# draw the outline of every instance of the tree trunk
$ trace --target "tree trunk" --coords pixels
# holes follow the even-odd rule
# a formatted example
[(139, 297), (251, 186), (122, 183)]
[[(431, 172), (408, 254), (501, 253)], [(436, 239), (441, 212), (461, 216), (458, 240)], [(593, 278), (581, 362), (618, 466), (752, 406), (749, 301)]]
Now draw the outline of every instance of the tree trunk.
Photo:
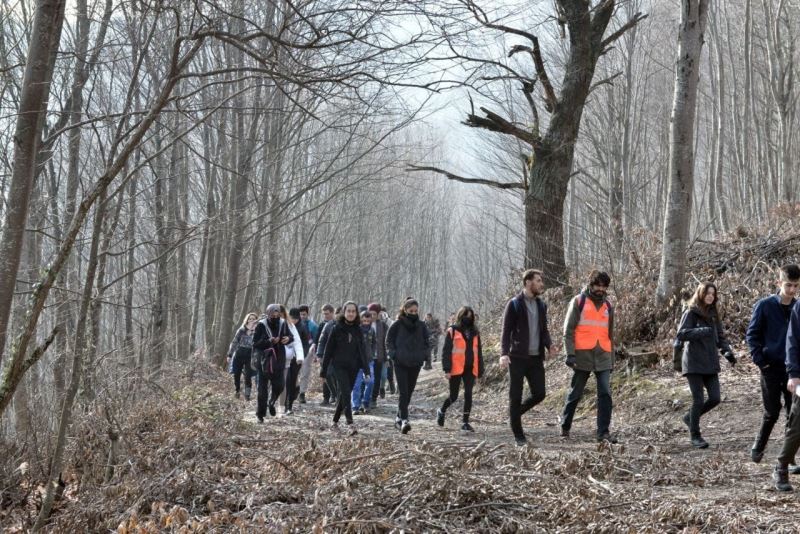
[(680, 291), (683, 285), (686, 265), (686, 253), (689, 243), (694, 180), (694, 139), (696, 104), (699, 81), (701, 53), (708, 11), (708, 0), (682, 0), (677, 60), (670, 133), (669, 186), (662, 245), (662, 257), (656, 299), (659, 304), (664, 304)]

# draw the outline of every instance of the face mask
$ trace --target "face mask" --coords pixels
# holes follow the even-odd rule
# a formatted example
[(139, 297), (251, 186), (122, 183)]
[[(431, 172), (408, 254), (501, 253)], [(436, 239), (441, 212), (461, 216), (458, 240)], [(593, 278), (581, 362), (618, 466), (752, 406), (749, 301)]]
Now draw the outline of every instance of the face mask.
[(416, 322), (419, 318), (418, 314), (409, 314), (411, 313), (407, 314), (408, 319), (412, 322)]
[(277, 326), (279, 323), (280, 318), (270, 318), (269, 317), (268, 322), (271, 326)]
[(468, 328), (472, 326), (473, 324), (473, 318), (471, 317), (463, 317), (461, 321), (463, 327), (467, 327)]

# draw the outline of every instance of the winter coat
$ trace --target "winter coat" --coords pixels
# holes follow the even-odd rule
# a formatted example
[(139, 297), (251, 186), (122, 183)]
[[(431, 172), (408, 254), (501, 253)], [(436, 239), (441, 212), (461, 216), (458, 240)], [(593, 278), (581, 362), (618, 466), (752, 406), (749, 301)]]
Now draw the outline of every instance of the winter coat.
[(800, 378), (800, 301), (794, 305), (791, 315), (790, 322), (787, 334), (786, 349), (786, 356), (785, 363), (788, 374), (790, 378)]
[(371, 325), (375, 333), (376, 341), (376, 361), (383, 363), (386, 359), (386, 337), (389, 326), (385, 320), (379, 318)]
[(237, 331), (232, 341), (229, 346), (227, 357), (232, 358), (239, 349), (247, 350), (251, 350), (253, 345), (254, 332), (249, 334), (246, 327), (242, 326)]
[(608, 353), (598, 346), (592, 350), (575, 350), (575, 331), (581, 318), (580, 300), (584, 296), (584, 306), (594, 306), (598, 310), (608, 300), (597, 301), (586, 288), (583, 292), (572, 299), (568, 308), (564, 325), (564, 346), (566, 355), (575, 355), (574, 369), (584, 371), (604, 371), (613, 369), (614, 361), (613, 329), (614, 325), (614, 309), (609, 304), (608, 336), (612, 343), (612, 350)]
[(273, 337), (283, 338), (284, 337), (289, 337), (288, 345), (293, 342), (294, 338), (289, 329), (286, 322), (282, 319), (279, 320), (279, 324), (275, 332), (272, 332), (268, 326), (266, 317), (263, 317), (257, 324), (253, 340), (253, 348), (257, 351), (263, 351), (269, 348), (274, 348), (277, 356), (277, 367), (283, 369), (286, 365), (286, 345), (279, 343), (273, 346), (270, 340)]
[[(529, 358), (530, 331), (528, 323), (528, 313), (524, 298), (524, 293), (520, 292), (517, 296), (508, 301), (504, 310), (501, 334), (501, 354), (516, 358)], [(552, 343), (547, 324), (547, 305), (537, 296), (536, 301), (538, 309), (540, 345), (538, 354), (545, 355), (545, 349), (549, 349)]]
[(400, 316), (389, 328), (386, 338), (386, 349), (388, 357), (396, 365), (407, 367), (420, 367), (424, 364), (431, 349), (429, 333), (424, 321), (418, 320), (412, 322), (407, 316)]
[(327, 376), (328, 370), (331, 365), (338, 369), (364, 370), (365, 374), (369, 375), (369, 359), (363, 333), (358, 323), (349, 324), (342, 319), (331, 322), (329, 336), (324, 347), (322, 366), (322, 375)]
[(376, 360), (377, 344), (377, 339), (376, 334), (374, 328), (373, 330), (371, 326), (365, 333), (362, 328), (362, 334), (364, 338), (365, 347), (367, 352), (367, 357), (369, 361)]
[(681, 365), (683, 375), (691, 374), (712, 375), (720, 373), (720, 367), (718, 349), (727, 355), (731, 353), (731, 348), (725, 336), (717, 314), (715, 310), (711, 310), (709, 315), (705, 314), (698, 308), (694, 306), (683, 313), (677, 334), (677, 340), (684, 343), (682, 354)]
[(290, 333), (294, 339), (286, 347), (286, 362), (285, 367), (289, 368), (293, 358), (298, 364), (302, 364), (305, 358), (305, 352), (301, 336), (298, 331), (296, 326), (289, 321), (286, 322)]
[(331, 332), (336, 321), (333, 320), (329, 321), (320, 323), (318, 338), (316, 342), (316, 354), (320, 359), (324, 356), (324, 352)]
[[(753, 363), (762, 369), (769, 367), (784, 369), (786, 357), (786, 344), (787, 334), (790, 322), (785, 313), (779, 295), (773, 295), (762, 299), (756, 303), (746, 333), (746, 340), (750, 350)], [(796, 303), (796, 299), (792, 299), (792, 307)]]
[[(471, 372), (476, 364), (478, 367), (478, 377), (484, 376), (484, 365), (482, 351), (482, 342), (479, 334), (472, 330), (472, 335), (477, 336), (478, 342), (478, 355), (473, 354), (473, 338), (471, 335), (468, 340), (463, 328), (453, 326), (448, 328), (449, 329), (460, 331), (466, 342), (466, 351), (464, 357), (464, 372)], [(453, 336), (448, 332), (445, 336), (444, 344), (442, 352), (442, 365), (444, 373), (451, 373), (453, 365), (452, 357), (453, 345)]]

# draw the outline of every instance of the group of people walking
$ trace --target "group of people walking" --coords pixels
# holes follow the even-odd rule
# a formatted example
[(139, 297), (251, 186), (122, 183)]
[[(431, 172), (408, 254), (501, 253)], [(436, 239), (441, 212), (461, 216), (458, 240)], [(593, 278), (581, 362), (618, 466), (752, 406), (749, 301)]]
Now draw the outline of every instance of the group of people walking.
[[(445, 336), (440, 359), (450, 393), (436, 413), (436, 424), (444, 426), (448, 409), (457, 401), (463, 384), (464, 396), (460, 429), (471, 433), (472, 388), (484, 372), (483, 348), (475, 311), (466, 305), (451, 317), (443, 332), (430, 316), (421, 321), (417, 299), (406, 298), (393, 322), (379, 303), (362, 306), (348, 300), (338, 311), (328, 304), (322, 308), (323, 321), (318, 325), (309, 317), (308, 307), (288, 310), (277, 304), (270, 305), (262, 318), (250, 312), (233, 338), (228, 356), (238, 398), (244, 373), (244, 398), (250, 399), (252, 375), (257, 378), (258, 396), (256, 415), (262, 423), (267, 412), (274, 416), (276, 402), (283, 401), (285, 413), (291, 414), (294, 400), (304, 403), (312, 366), (302, 363), (315, 356), (320, 362), (320, 376), (324, 379), (322, 404), (336, 403), (332, 424), (337, 428), (343, 414), (349, 434), (356, 434), (352, 414), (365, 412), (385, 395), (385, 384), (398, 393), (395, 427), (404, 435), (410, 431), (409, 405), (422, 367), (428, 367), (438, 351), (439, 335)], [(761, 462), (772, 430), (784, 410), (787, 419), (784, 445), (772, 474), (778, 491), (793, 491), (787, 475), (800, 473), (794, 464), (800, 441), (800, 307), (795, 296), (800, 285), (800, 266), (788, 265), (781, 269), (778, 294), (762, 298), (756, 305), (745, 337), (754, 362), (760, 369), (764, 411), (761, 427), (750, 452), (753, 462)], [(617, 443), (617, 437), (610, 432), (613, 407), (610, 377), (614, 366), (614, 308), (606, 296), (612, 279), (605, 271), (591, 271), (584, 289), (570, 300), (563, 326), (563, 355), (573, 374), (559, 418), (561, 437), (569, 438), (575, 412), (590, 376), (594, 374), (597, 387), (596, 440)], [(507, 302), (503, 315), (499, 364), (509, 372), (509, 423), (517, 446), (527, 444), (521, 417), (546, 398), (545, 361), (557, 352), (548, 329), (547, 307), (541, 297), (544, 291), (544, 274), (531, 268), (522, 274), (522, 291)], [(720, 321), (718, 289), (713, 283), (703, 282), (697, 288), (680, 320), (674, 345), (674, 368), (685, 377), (692, 395), (691, 407), (682, 417), (694, 448), (709, 447), (700, 430), (701, 417), (720, 403), (720, 354), (733, 366), (737, 361)], [(529, 394), (523, 401), (524, 382), (528, 382)]]

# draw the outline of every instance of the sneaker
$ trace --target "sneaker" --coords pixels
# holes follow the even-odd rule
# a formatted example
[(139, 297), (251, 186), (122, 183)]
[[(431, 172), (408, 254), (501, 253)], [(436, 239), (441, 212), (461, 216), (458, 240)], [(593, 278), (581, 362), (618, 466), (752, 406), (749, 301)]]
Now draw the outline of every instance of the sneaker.
[(306, 402), (305, 393), (300, 393), (299, 398), (299, 403), (302, 404), (306, 404)]
[(569, 438), (570, 436), (570, 430), (562, 426), (561, 428), (560, 435), (563, 438)]
[(691, 437), (691, 442), (692, 446), (693, 446), (700, 449), (704, 449), (709, 447), (709, 445), (701, 436)]
[(381, 399), (385, 399), (386, 393), (385, 388), (380, 388), (379, 393), (379, 395)]
[(259, 424), (263, 424), (264, 422), (264, 417), (262, 416), (257, 416), (257, 419)]
[(800, 474), (800, 466), (790, 464), (788, 467), (789, 474), (797, 475)]
[(287, 408), (284, 413), (284, 415), (293, 415), (293, 410), (291, 408)]
[(437, 409), (437, 422), (438, 426), (443, 427), (445, 422), (445, 411), (444, 413), (441, 409)]
[(425, 364), (423, 368), (425, 370), (432, 370), (432, 366), (428, 364)]
[(462, 432), (463, 431), (470, 432), (474, 432), (474, 430), (472, 426), (467, 422), (464, 422), (461, 427)]
[(751, 448), (751, 460), (755, 463), (760, 463), (763, 458), (764, 454), (764, 450), (759, 450), (755, 448)]
[(331, 426), (331, 429), (335, 431), (338, 431), (339, 429), (339, 425), (338, 421), (334, 421)]
[(348, 422), (347, 427), (347, 431), (350, 436), (354, 436), (358, 434), (357, 430), (353, 424)]
[(690, 416), (689, 412), (686, 412), (682, 418), (683, 423), (684, 423), (688, 430), (689, 428), (690, 430)]
[(781, 467), (780, 465), (776, 465), (773, 471), (772, 476), (775, 483), (774, 486), (778, 491), (785, 492), (792, 492), (793, 488), (789, 481), (789, 472), (788, 467)]
[(244, 398), (246, 401), (250, 401), (251, 395), (251, 389), (250, 387), (246, 387), (244, 393)]
[(396, 388), (393, 382), (390, 382), (389, 387), (389, 393), (393, 395), (396, 393)]
[(276, 409), (274, 405), (273, 404), (269, 404), (268, 406), (269, 414), (274, 417), (276, 414)]
[(331, 404), (330, 400), (328, 399), (322, 399), (324, 400), (320, 402), (320, 406), (327, 406)]
[(608, 432), (603, 433), (597, 436), (597, 441), (600, 442), (606, 441), (612, 444), (617, 444), (618, 442), (617, 438)]
[(523, 447), (527, 445), (527, 441), (525, 437), (523, 436), (521, 437), (515, 437), (515, 445), (518, 447)]
[(400, 429), (401, 434), (406, 434), (411, 430), (411, 426), (407, 420), (403, 420)]
[(240, 397), (240, 391), (236, 390), (238, 391), (235, 391), (234, 397), (235, 399), (239, 399)]
[(399, 418), (401, 417), (396, 416), (394, 425), (399, 431), (402, 425), (402, 420)]

